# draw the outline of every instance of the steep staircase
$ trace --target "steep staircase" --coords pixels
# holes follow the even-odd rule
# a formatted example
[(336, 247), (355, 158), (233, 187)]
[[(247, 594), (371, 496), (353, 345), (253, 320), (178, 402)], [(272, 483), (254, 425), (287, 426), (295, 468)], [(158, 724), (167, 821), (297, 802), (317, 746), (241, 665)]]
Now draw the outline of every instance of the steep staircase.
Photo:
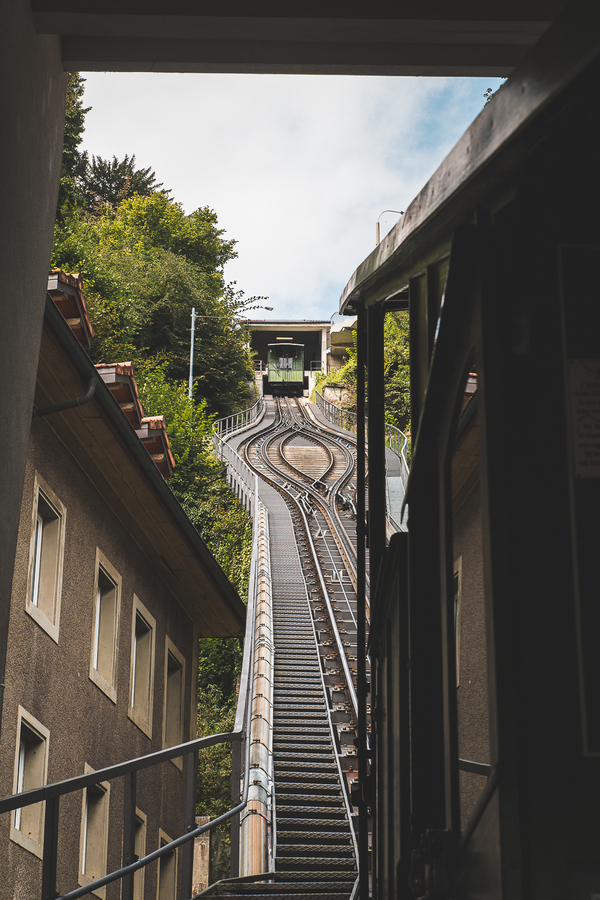
[(281, 599), (274, 604), (274, 634), (276, 654), (274, 688), (274, 737), (273, 741), (277, 840), (276, 875), (272, 882), (252, 883), (240, 880), (223, 883), (216, 888), (215, 895), (231, 898), (253, 897), (259, 900), (263, 898), (292, 897), (298, 900), (349, 900), (357, 877), (353, 840), (332, 743), (318, 655), (307, 599)]

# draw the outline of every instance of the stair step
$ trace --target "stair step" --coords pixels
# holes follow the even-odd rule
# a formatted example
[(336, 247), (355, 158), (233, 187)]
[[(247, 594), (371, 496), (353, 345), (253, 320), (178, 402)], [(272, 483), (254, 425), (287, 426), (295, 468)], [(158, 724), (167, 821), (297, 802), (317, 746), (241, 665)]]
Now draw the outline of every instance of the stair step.
[(277, 800), (277, 811), (283, 813), (287, 810), (297, 812), (302, 808), (306, 808), (312, 816), (318, 816), (322, 810), (324, 815), (330, 815), (338, 809), (342, 815), (345, 815), (345, 808), (342, 804), (342, 800), (341, 787), (338, 794), (332, 796), (331, 793), (323, 794), (315, 797), (314, 805), (307, 797), (305, 791), (296, 794), (290, 790), (293, 785), (285, 784), (286, 791), (279, 796)]
[(290, 844), (309, 845), (315, 843), (331, 843), (340, 846), (352, 847), (349, 834), (345, 840), (341, 840), (339, 832), (311, 831), (294, 831), (282, 830), (278, 827), (277, 836), (277, 844), (278, 848), (284, 844), (288, 845)]
[(334, 829), (348, 831), (348, 823), (344, 814), (340, 813), (339, 819), (327, 818), (309, 818), (309, 813), (307, 810), (305, 818), (294, 818), (278, 816), (277, 821), (278, 835), (287, 831), (290, 827), (305, 828), (313, 826), (316, 828), (326, 828), (327, 832), (331, 833)]
[[(316, 882), (313, 875), (313, 883), (302, 883), (276, 883), (271, 885), (267, 883), (247, 885), (243, 884), (225, 889), (219, 888), (216, 896), (252, 896), (256, 897), (277, 895), (284, 896), (292, 895), (298, 897), (313, 897), (319, 894), (325, 896), (330, 899), (336, 895), (347, 900), (354, 885), (354, 881), (347, 880), (339, 882), (335, 881), (330, 884), (323, 884), (320, 878)], [(322, 873), (325, 874), (340, 874), (338, 873)]]
[(296, 780), (300, 782), (308, 781), (316, 786), (325, 785), (339, 787), (339, 776), (337, 770), (326, 772), (318, 772), (311, 771), (306, 773), (306, 777), (302, 778), (302, 772), (297, 771), (297, 767), (284, 765), (277, 765), (275, 771), (275, 779), (280, 785), (283, 781)]
[[(305, 857), (300, 856), (283, 858), (278, 855), (277, 862), (278, 866), (278, 870), (282, 871), (287, 868), (303, 866), (308, 867), (313, 870), (320, 870), (327, 871), (344, 869), (351, 872), (355, 871), (355, 867), (352, 855), (352, 859), (324, 856), (321, 857), (311, 856), (310, 861)], [(313, 853), (315, 848), (311, 846), (308, 852)]]
[(321, 756), (311, 755), (311, 759), (308, 763), (301, 753), (283, 752), (274, 753), (275, 765), (281, 765), (288, 769), (306, 767), (312, 770), (320, 767), (325, 771), (330, 771), (337, 774), (337, 767), (333, 761), (332, 754), (325, 756)]

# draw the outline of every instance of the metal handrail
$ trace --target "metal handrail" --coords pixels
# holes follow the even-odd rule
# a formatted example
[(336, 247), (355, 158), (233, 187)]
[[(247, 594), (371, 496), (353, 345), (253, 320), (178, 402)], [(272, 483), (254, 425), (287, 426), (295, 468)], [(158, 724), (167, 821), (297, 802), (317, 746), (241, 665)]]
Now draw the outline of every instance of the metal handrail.
[[(0, 799), (0, 812), (7, 812), (47, 800), (46, 811), (44, 850), (44, 864), (48, 859), (50, 866), (56, 857), (55, 845), (48, 854), (47, 842), (50, 819), (58, 820), (57, 800), (60, 796), (154, 766), (164, 761), (186, 755), (195, 756), (197, 750), (220, 743), (241, 741), (250, 724), (251, 703), (238, 703), (245, 709), (242, 715), (243, 726), (240, 730), (203, 737), (174, 747), (78, 776)], [(247, 741), (243, 791), (241, 801), (226, 813), (166, 844), (142, 858), (89, 883), (59, 896), (52, 885), (51, 895), (60, 900), (73, 900), (90, 893), (103, 886), (123, 878), (198, 836), (233, 817), (245, 807), (248, 798), (250, 741)], [(51, 839), (55, 843), (58, 837), (55, 829)], [(253, 657), (250, 661), (253, 669)], [(240, 702), (243, 697), (240, 690)]]
[[(262, 575), (264, 589), (265, 581), (270, 585), (271, 579), (268, 516), (260, 500), (258, 475), (250, 468), (246, 462), (225, 439), (218, 437), (216, 441), (216, 453), (227, 468), (227, 475), (230, 486), (244, 489), (253, 495), (253, 543), (251, 571), (250, 576), (257, 596), (259, 591), (259, 583)], [(269, 866), (274, 866), (277, 840), (276, 829), (272, 739), (272, 720), (268, 720), (269, 742), (267, 766), (265, 770), (268, 784), (267, 792), (270, 803), (267, 826), (267, 854)], [(262, 534), (264, 538), (266, 557), (262, 569), (258, 566), (259, 540)], [(262, 531), (259, 524), (261, 517), (261, 511), (264, 511), (265, 523)], [(234, 848), (234, 843), (232, 839), (232, 853)], [(256, 569), (252, 568), (256, 560)]]
[[(406, 491), (409, 473), (409, 467), (407, 455), (408, 438), (401, 430), (392, 424), (385, 423), (385, 445), (400, 459), (400, 476), (402, 480), (404, 490)], [(325, 399), (319, 391), (315, 391), (316, 404), (325, 417), (334, 424), (356, 434), (356, 414), (349, 410), (345, 410)], [(365, 417), (366, 424), (369, 417)]]
[(326, 418), (335, 425), (356, 434), (357, 426), (356, 414), (349, 410), (344, 409), (326, 400), (317, 389), (315, 392), (317, 406)]
[[(250, 734), (254, 677), (257, 563), (255, 542), (253, 542), (249, 587), (248, 608), (238, 700), (233, 731), (203, 737), (81, 775), (5, 797), (0, 799), (0, 814), (46, 801), (42, 876), (43, 894), (54, 897), (58, 900), (75, 900), (105, 885), (124, 878), (189, 841), (239, 814), (248, 802), (250, 763)], [(240, 747), (245, 738), (245, 747), (241, 799), (232, 809), (206, 824), (195, 828), (191, 826), (186, 833), (145, 856), (85, 885), (59, 896), (55, 890), (58, 837), (58, 822), (59, 800), (61, 796), (107, 781), (133, 774), (166, 761), (186, 755), (188, 759), (188, 793), (195, 797), (198, 750), (221, 743), (232, 742), (233, 748)], [(258, 499), (258, 478), (251, 472), (254, 498)], [(258, 503), (254, 502), (254, 529), (258, 524)], [(191, 885), (191, 865), (194, 857), (190, 854), (189, 880)], [(238, 755), (238, 777), (241, 760)]]
[(234, 414), (218, 419), (213, 422), (213, 431), (217, 439), (221, 439), (225, 436), (242, 430), (259, 421), (264, 414), (264, 400), (261, 396), (253, 406)]
[(148, 768), (165, 761), (183, 756), (198, 749), (240, 738), (234, 731), (203, 737), (143, 756), (135, 758), (87, 773), (4, 797), (0, 799), (0, 813), (9, 812), (92, 786), (96, 784)]

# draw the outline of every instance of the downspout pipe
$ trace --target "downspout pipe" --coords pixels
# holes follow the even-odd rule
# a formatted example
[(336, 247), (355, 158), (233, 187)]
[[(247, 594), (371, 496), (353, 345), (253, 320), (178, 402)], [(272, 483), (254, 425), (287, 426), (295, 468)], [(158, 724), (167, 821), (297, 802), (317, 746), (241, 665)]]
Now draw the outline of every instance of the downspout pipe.
[(84, 405), (94, 398), (97, 380), (95, 376), (88, 380), (86, 393), (80, 397), (42, 408), (33, 412), (33, 418), (40, 418), (54, 413), (61, 412)]

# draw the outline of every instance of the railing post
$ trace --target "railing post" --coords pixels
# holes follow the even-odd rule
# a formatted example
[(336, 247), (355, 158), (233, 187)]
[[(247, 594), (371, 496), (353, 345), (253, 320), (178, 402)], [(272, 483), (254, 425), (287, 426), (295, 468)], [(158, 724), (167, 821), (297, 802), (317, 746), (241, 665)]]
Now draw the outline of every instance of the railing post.
[[(123, 839), (123, 865), (128, 865), (135, 861), (135, 839), (136, 805), (137, 772), (133, 771), (125, 776), (124, 791), (124, 816)], [(134, 873), (129, 873), (122, 879), (122, 900), (133, 900), (134, 882)]]
[(56, 887), (59, 810), (60, 796), (56, 796), (46, 799), (44, 827), (44, 838), (41, 895), (42, 900), (53, 900), (57, 896)]
[[(195, 750), (187, 754), (186, 787), (185, 814), (185, 824), (186, 832), (192, 831), (195, 827), (197, 784), (198, 750)], [(189, 840), (183, 847), (182, 881), (180, 892), (180, 900), (189, 900), (192, 894), (194, 847), (194, 840)]]

